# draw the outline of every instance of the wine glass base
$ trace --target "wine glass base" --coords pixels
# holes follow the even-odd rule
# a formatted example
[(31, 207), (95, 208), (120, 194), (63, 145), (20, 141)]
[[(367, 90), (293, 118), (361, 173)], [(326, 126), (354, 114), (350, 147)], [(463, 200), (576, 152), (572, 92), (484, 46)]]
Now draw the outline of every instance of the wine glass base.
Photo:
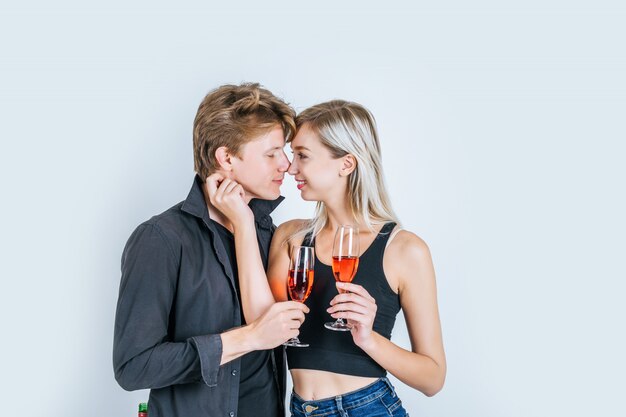
[(325, 328), (336, 331), (349, 331), (352, 329), (352, 325), (345, 323), (332, 322), (328, 322), (324, 324)]
[(297, 339), (292, 339), (282, 344), (285, 346), (290, 347), (309, 347), (309, 344), (303, 343), (301, 342)]

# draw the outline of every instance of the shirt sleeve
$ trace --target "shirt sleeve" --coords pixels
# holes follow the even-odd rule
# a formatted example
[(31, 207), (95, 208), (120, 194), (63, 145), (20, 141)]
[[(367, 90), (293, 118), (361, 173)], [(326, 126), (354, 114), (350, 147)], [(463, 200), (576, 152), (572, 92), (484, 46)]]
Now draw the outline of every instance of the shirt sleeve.
[(143, 224), (138, 227), (128, 240), (122, 256), (122, 273), (115, 322), (113, 352), (113, 362), (116, 379), (122, 388), (128, 390), (160, 388), (172, 385), (203, 381), (210, 386), (216, 386), (222, 351), (221, 335), (217, 334), (200, 336), (177, 342), (172, 342), (168, 336), (170, 312), (175, 297), (180, 256), (176, 256), (174, 249), (157, 225)]

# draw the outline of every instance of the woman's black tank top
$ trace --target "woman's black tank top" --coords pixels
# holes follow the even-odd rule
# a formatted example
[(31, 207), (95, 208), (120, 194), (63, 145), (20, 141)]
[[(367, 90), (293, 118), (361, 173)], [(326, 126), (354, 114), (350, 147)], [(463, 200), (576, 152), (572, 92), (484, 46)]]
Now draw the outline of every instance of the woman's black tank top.
[[(355, 344), (350, 331), (335, 331), (324, 328), (324, 323), (335, 321), (325, 310), (330, 307), (330, 301), (338, 294), (331, 266), (321, 263), (316, 255), (313, 289), (305, 303), (310, 309), (300, 329), (299, 339), (311, 346), (305, 348), (287, 347), (288, 369), (311, 369), (364, 377), (384, 377), (387, 371), (379, 365)], [(364, 287), (376, 301), (377, 309), (373, 330), (390, 340), (396, 316), (401, 307), (399, 297), (390, 287), (383, 271), (383, 254), (395, 222), (385, 224), (373, 242), (359, 259), (359, 266), (352, 282)], [(315, 246), (310, 234), (304, 238), (302, 246)]]

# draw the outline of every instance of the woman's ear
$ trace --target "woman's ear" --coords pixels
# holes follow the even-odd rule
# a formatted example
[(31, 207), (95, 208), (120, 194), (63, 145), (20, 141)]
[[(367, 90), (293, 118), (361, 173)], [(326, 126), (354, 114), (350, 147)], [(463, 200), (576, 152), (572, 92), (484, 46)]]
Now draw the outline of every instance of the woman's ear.
[(357, 164), (357, 162), (355, 158), (352, 154), (348, 154), (341, 158), (343, 159), (342, 165), (340, 171), (340, 176), (347, 176), (351, 174), (356, 168)]
[(219, 166), (221, 170), (226, 171), (232, 171), (232, 162), (231, 160), (232, 156), (227, 147), (223, 146), (218, 148), (215, 152), (215, 156)]

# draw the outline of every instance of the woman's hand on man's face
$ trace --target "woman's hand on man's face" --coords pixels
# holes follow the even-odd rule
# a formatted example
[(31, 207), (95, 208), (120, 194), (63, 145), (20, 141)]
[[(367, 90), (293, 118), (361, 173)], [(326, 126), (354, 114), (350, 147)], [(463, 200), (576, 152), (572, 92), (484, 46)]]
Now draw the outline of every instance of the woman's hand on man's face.
[(206, 178), (207, 189), (210, 203), (225, 216), (235, 227), (243, 225), (247, 222), (254, 221), (254, 217), (252, 212), (245, 200), (245, 192), (242, 186), (235, 181), (224, 177), (222, 174), (215, 173)]

